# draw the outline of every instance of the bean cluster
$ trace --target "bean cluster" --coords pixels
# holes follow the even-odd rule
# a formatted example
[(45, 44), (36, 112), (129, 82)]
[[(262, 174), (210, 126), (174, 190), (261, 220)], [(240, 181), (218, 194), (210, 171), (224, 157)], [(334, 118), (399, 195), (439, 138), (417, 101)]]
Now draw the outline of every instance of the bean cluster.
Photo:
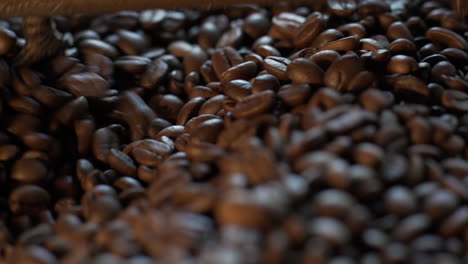
[(162, 10), (130, 11), (94, 16), (55, 17), (56, 26), (73, 41), (63, 53), (29, 67), (13, 68), (14, 57), (26, 43), (21, 34), (21, 19), (2, 20), (0, 31), (0, 263), (135, 264), (160, 263), (241, 264), (269, 263), (346, 264), (467, 263), (468, 241), (468, 25), (443, 1), (328, 0), (320, 10), (283, 4), (268, 7), (241, 5), (219, 10)]

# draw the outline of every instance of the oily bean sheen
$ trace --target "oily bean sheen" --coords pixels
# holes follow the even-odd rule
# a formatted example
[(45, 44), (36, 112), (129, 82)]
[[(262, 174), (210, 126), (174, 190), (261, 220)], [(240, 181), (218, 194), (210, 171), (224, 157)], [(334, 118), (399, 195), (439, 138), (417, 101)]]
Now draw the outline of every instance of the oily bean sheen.
[(361, 70), (362, 66), (359, 57), (353, 54), (348, 54), (350, 55), (345, 55), (339, 58), (332, 63), (325, 73), (324, 78), (324, 82), (327, 87), (333, 88), (339, 91), (347, 90), (347, 86), (353, 77)]
[(314, 63), (309, 60), (301, 58), (299, 58), (289, 63), (287, 70), (287, 75), (290, 80), (295, 83), (307, 83), (311, 84), (318, 85), (322, 84), (323, 72), (321, 68)]
[[(464, 1), (360, 0), (309, 0), (259, 4), (247, 3), (236, 5), (197, 7), (174, 1), (174, 8), (94, 14), (88, 4), (89, 14), (2, 19), (0, 27), (0, 263), (91, 263), (141, 264), (152, 263), (249, 264), (265, 263), (336, 264), (462, 264), (468, 261), (468, 29), (465, 18), (454, 9)], [(47, 45), (56, 41), (49, 29), (51, 23), (67, 42), (55, 53)], [(34, 57), (51, 52), (36, 63), (20, 64), (26, 55)], [(0, 0), (0, 13), (18, 2)]]
[(324, 23), (322, 14), (317, 12), (310, 15), (303, 24), (299, 27), (295, 33), (294, 39), (294, 43), (296, 47), (300, 48), (305, 47), (311, 44), (312, 42), (324, 28)]
[(246, 97), (241, 100), (235, 107), (233, 111), (233, 115), (238, 118), (251, 117), (264, 113), (272, 108), (275, 102), (275, 93), (269, 90), (265, 90), (267, 91), (260, 92)]
[(288, 79), (287, 72), (288, 66), (291, 61), (289, 59), (281, 57), (280, 57), (271, 56), (264, 59), (263, 65), (267, 72), (273, 75), (279, 79), (280, 80), (286, 80)]

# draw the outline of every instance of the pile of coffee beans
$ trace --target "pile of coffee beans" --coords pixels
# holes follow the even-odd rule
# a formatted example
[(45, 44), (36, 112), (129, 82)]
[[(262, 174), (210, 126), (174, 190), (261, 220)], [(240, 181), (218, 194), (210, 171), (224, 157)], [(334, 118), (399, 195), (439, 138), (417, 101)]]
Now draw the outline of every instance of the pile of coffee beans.
[(449, 8), (449, 1), (328, 0), (321, 9), (283, 4), (268, 7), (241, 5), (219, 10), (164, 10), (130, 11), (94, 16), (54, 17), (56, 26), (70, 41), (64, 53), (29, 67), (14, 67), (14, 58), (25, 44), (21, 31), (21, 19), (2, 20), (0, 31), (0, 263), (33, 264), (57, 263), (78, 264), (145, 264), (149, 263), (252, 264), (258, 263), (353, 264), (468, 263), (468, 28), (462, 17)]

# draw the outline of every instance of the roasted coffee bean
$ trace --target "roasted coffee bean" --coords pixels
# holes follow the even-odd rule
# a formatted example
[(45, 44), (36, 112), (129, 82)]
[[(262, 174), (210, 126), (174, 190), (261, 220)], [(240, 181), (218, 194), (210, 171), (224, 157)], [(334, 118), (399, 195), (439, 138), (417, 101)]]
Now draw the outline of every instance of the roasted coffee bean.
[(119, 144), (120, 142), (118, 134), (114, 132), (111, 128), (107, 127), (96, 130), (93, 136), (93, 143), (92, 148), (94, 156), (100, 161), (107, 162), (109, 153), (111, 149), (115, 148), (119, 148)]
[(287, 75), (290, 80), (295, 83), (306, 83), (314, 85), (318, 85), (322, 84), (323, 80), (323, 72), (319, 66), (309, 60), (302, 58), (298, 58), (288, 64), (287, 69)]
[(387, 71), (390, 73), (403, 74), (401, 75), (408, 74), (409, 74), (418, 70), (418, 66), (417, 61), (413, 58), (408, 56), (402, 55), (396, 55), (391, 58), (387, 65)]
[(279, 89), (280, 85), (279, 79), (274, 76), (275, 75), (267, 74), (263, 74), (265, 75), (260, 75), (255, 78), (251, 81), (252, 83), (252, 93), (256, 93), (261, 92), (266, 90), (270, 90), (275, 91)]
[(406, 39), (412, 42), (414, 38), (410, 31), (404, 23), (398, 21), (393, 23), (389, 26), (387, 30), (386, 35), (390, 41), (392, 41), (398, 39)]
[(324, 75), (324, 82), (326, 86), (337, 90), (338, 91), (343, 91), (347, 89), (347, 86), (353, 77), (362, 69), (362, 65), (359, 57), (353, 54), (348, 54), (350, 55), (345, 55), (335, 60), (330, 66), (327, 70)]
[(365, 0), (367, 1), (363, 1), (358, 4), (358, 12), (361, 17), (371, 16), (374, 15), (374, 16), (382, 14), (389, 11), (390, 7), (388, 3), (374, 0)]
[(9, 197), (9, 201), (8, 201), (10, 209), (13, 213), (20, 214), (36, 215), (47, 208), (49, 205), (50, 200), (50, 196), (48, 192), (42, 188), (36, 185), (24, 185), (17, 188), (12, 191)]
[(186, 73), (195, 72), (199, 72), (201, 67), (206, 60), (207, 59), (207, 55), (205, 51), (198, 46), (194, 46), (189, 52), (185, 54), (183, 62), (184, 64), (184, 69)]
[(118, 50), (113, 46), (104, 41), (96, 39), (85, 39), (79, 43), (79, 47), (80, 51), (84, 54), (89, 54), (96, 53), (101, 54), (108, 57), (112, 59), (118, 56)]
[(293, 40), (294, 44), (297, 48), (302, 48), (306, 47), (311, 44), (314, 40), (325, 27), (325, 23), (323, 15), (318, 12), (316, 12), (307, 17), (307, 18), (297, 30), (295, 31)]
[(223, 72), (219, 78), (221, 82), (225, 84), (231, 81), (236, 79), (249, 80), (254, 77), (257, 72), (257, 66), (254, 62), (250, 61), (248, 61), (236, 65), (231, 67)]
[(243, 80), (232, 80), (225, 85), (224, 90), (224, 94), (230, 98), (231, 98), (237, 101), (240, 101), (245, 97), (251, 94), (252, 89), (252, 85), (250, 82)]
[(150, 123), (156, 116), (152, 109), (144, 102), (142, 98), (132, 91), (127, 91), (119, 98), (118, 102), (117, 109), (122, 112), (122, 118), (129, 126), (131, 131), (131, 136), (132, 140), (138, 140), (142, 138), (146, 135)]
[(418, 78), (411, 75), (403, 75), (405, 76), (396, 77), (396, 80), (394, 84), (394, 88), (396, 92), (404, 95), (408, 95), (416, 97), (427, 98), (430, 94), (429, 88), (427, 86), (422, 80)]
[(116, 170), (124, 175), (129, 176), (135, 176), (136, 174), (136, 167), (130, 157), (129, 157), (124, 153), (116, 149), (112, 148), (109, 152), (108, 161), (110, 166)]
[(327, 50), (332, 50), (340, 52), (352, 51), (356, 49), (359, 45), (359, 37), (354, 35), (352, 36), (346, 37), (332, 41), (323, 46), (319, 49), (320, 51)]
[(146, 70), (142, 75), (140, 83), (141, 86), (148, 89), (152, 88), (164, 79), (168, 73), (169, 69), (169, 65), (164, 61), (160, 59), (155, 59), (154, 61), (147, 66)]
[(109, 88), (109, 84), (103, 78), (98, 75), (94, 73), (89, 72), (87, 73), (83, 73), (68, 75), (63, 79), (62, 84), (65, 89), (75, 96), (80, 97), (78, 96), (93, 97), (102, 97), (106, 95)]
[(197, 113), (203, 104), (206, 100), (205, 99), (200, 97), (196, 97), (187, 102), (181, 109), (177, 117), (177, 121), (176, 124), (180, 125), (184, 125), (187, 121)]
[(328, 0), (327, 2), (328, 6), (331, 10), (332, 13), (338, 16), (348, 16), (352, 14), (357, 8), (358, 2), (353, 0), (339, 1), (341, 0)]
[(465, 93), (460, 91), (452, 90), (445, 90), (442, 94), (441, 102), (443, 106), (447, 107), (447, 108), (455, 111), (464, 112), (468, 111), (468, 95)]
[(318, 35), (313, 41), (311, 45), (312, 48), (320, 48), (331, 42), (339, 39), (345, 37), (341, 31), (334, 29), (327, 29)]
[(345, 244), (350, 238), (349, 230), (339, 221), (332, 218), (324, 217), (316, 217), (310, 224), (310, 233), (325, 241), (329, 246), (333, 247), (337, 247)]
[(15, 46), (16, 40), (16, 34), (12, 31), (6, 28), (1, 27), (3, 28), (0, 32), (0, 54), (2, 55), (6, 55), (10, 54), (13, 50)]
[(243, 98), (239, 103), (237, 103), (233, 111), (233, 115), (237, 118), (241, 118), (252, 117), (264, 113), (269, 110), (274, 106), (275, 100), (275, 94), (270, 90), (266, 90)]
[(288, 66), (291, 62), (289, 59), (281, 57), (280, 57), (271, 56), (264, 59), (263, 65), (267, 72), (273, 75), (279, 79), (280, 80), (286, 80), (288, 79), (287, 72)]
[(289, 84), (291, 85), (286, 85), (281, 87), (278, 93), (278, 97), (284, 102), (288, 105), (293, 106), (301, 105), (302, 104), (306, 102), (309, 98), (311, 93), (311, 89), (309, 85), (307, 84)]
[(430, 40), (436, 43), (438, 43), (446, 46), (450, 48), (455, 48), (467, 50), (468, 48), (468, 44), (465, 39), (455, 32), (449, 29), (438, 27), (431, 27), (433, 28), (429, 28), (426, 32), (426, 37)]
[(417, 202), (414, 196), (410, 190), (402, 186), (395, 186), (388, 190), (385, 196), (385, 203), (387, 208), (389, 212), (398, 216), (404, 216), (410, 214), (416, 210)]
[(268, 33), (269, 28), (271, 23), (267, 16), (264, 14), (259, 12), (257, 13), (253, 13), (246, 17), (243, 25), (243, 29), (251, 38), (256, 39)]
[(274, 38), (283, 39), (292, 39), (299, 28), (305, 21), (304, 17), (288, 12), (284, 12), (272, 18), (272, 25), (269, 32), (269, 35)]
[(154, 110), (155, 114), (164, 119), (169, 120), (176, 120), (179, 113), (184, 104), (184, 103), (179, 97), (169, 94), (164, 95), (156, 95), (151, 98), (149, 102), (149, 106)]
[[(106, 80), (111, 78), (114, 72), (114, 66), (111, 59), (103, 55), (99, 54), (90, 54), (92, 55), (87, 55), (85, 58), (85, 62), (87, 67), (89, 71), (97, 74)], [(67, 75), (68, 77), (68, 72)]]
[(38, 184), (45, 183), (48, 179), (48, 169), (42, 161), (33, 159), (18, 159), (15, 163), (12, 169), (11, 178), (24, 184)]

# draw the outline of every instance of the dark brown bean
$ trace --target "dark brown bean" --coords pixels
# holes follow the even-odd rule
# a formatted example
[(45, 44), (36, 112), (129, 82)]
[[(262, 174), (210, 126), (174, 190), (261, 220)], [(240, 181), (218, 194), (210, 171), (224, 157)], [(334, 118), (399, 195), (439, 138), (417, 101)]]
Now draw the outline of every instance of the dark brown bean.
[(402, 55), (396, 55), (391, 58), (387, 65), (387, 71), (391, 73), (403, 74), (409, 74), (418, 70), (418, 66), (417, 61), (413, 58), (408, 56)]
[(251, 81), (252, 83), (252, 93), (257, 93), (262, 91), (269, 90), (275, 91), (279, 89), (280, 85), (279, 79), (274, 76), (275, 75), (267, 74), (263, 74), (265, 75), (260, 75), (256, 77)]
[(24, 185), (13, 190), (9, 197), (9, 201), (8, 201), (10, 209), (13, 213), (20, 214), (36, 215), (47, 208), (49, 205), (50, 200), (50, 196), (48, 192), (42, 188), (36, 185)]
[(392, 41), (398, 39), (406, 39), (412, 42), (414, 38), (410, 31), (405, 24), (399, 21), (392, 23), (387, 30), (387, 34), (388, 39)]
[(109, 165), (116, 170), (124, 175), (129, 176), (135, 176), (136, 174), (136, 167), (132, 159), (124, 153), (114, 148), (110, 149), (109, 154), (107, 158)]
[(247, 61), (234, 66), (223, 72), (220, 77), (221, 82), (224, 84), (232, 80), (239, 79), (245, 80), (249, 80), (254, 77), (257, 72), (257, 66), (254, 62), (250, 61)]
[(142, 75), (140, 82), (141, 87), (148, 88), (148, 89), (152, 88), (164, 79), (168, 73), (169, 69), (169, 67), (167, 63), (160, 59), (155, 59), (152, 63), (147, 66), (146, 70)]
[(307, 17), (307, 18), (297, 30), (295, 31), (293, 41), (296, 48), (303, 48), (309, 46), (324, 28), (325, 24), (324, 19), (322, 13), (316, 12)]
[(447, 107), (447, 108), (455, 111), (464, 112), (468, 111), (468, 95), (465, 93), (460, 91), (454, 90), (444, 90), (442, 94), (441, 102), (443, 106)]
[(275, 102), (275, 94), (270, 90), (266, 90), (246, 97), (236, 105), (233, 111), (233, 115), (237, 118), (246, 118), (255, 116), (264, 113), (272, 108)]
[(187, 102), (181, 109), (177, 117), (177, 121), (176, 124), (179, 125), (183, 125), (195, 115), (197, 114), (203, 104), (205, 103), (206, 99), (200, 97), (196, 97)]
[(358, 1), (352, 0), (344, 0), (346, 1), (338, 0), (328, 0), (327, 2), (328, 6), (331, 10), (332, 13), (338, 16), (348, 16), (350, 15), (357, 9)]
[(464, 38), (462, 37), (457, 33), (451, 30), (445, 28), (437, 27), (431, 27), (433, 28), (429, 28), (426, 32), (426, 37), (432, 41), (436, 43), (439, 43), (444, 45), (450, 48), (456, 48), (464, 50), (468, 50), (468, 44)]
[(301, 58), (297, 58), (287, 65), (287, 75), (289, 79), (295, 83), (306, 83), (314, 85), (318, 85), (322, 84), (323, 80), (323, 73), (322, 69), (313, 62), (309, 60)]
[(337, 90), (337, 91), (341, 91), (345, 90), (348, 84), (355, 75), (362, 69), (362, 65), (359, 57), (353, 54), (348, 54), (350, 55), (345, 55), (334, 61), (330, 66), (325, 73), (324, 78), (324, 82), (327, 87), (333, 88)]
[(301, 105), (302, 104), (308, 101), (311, 94), (311, 89), (309, 85), (307, 84), (289, 84), (291, 85), (286, 85), (282, 86), (278, 92), (278, 97), (284, 102), (288, 105), (293, 106)]
[(267, 72), (276, 77), (280, 80), (286, 80), (288, 79), (287, 72), (288, 66), (291, 62), (289, 59), (281, 57), (280, 57), (271, 56), (264, 59), (263, 65)]
[(109, 85), (107, 81), (95, 73), (87, 72), (88, 73), (83, 73), (68, 75), (62, 80), (62, 85), (72, 94), (77, 97), (81, 96), (90, 97), (102, 97), (106, 95), (109, 89)]

